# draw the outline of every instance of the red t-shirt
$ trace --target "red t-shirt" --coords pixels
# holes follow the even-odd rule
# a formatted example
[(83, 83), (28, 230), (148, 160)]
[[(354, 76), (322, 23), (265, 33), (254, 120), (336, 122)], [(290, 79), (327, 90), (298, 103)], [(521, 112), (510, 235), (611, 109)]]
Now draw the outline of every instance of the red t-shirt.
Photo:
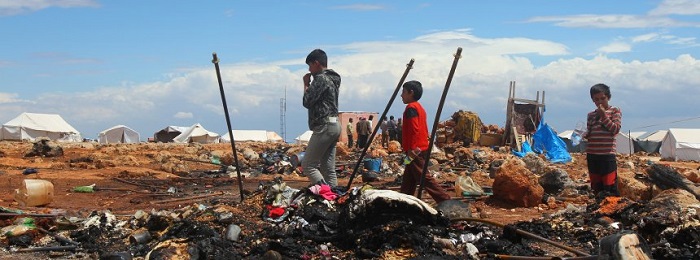
[(421, 149), (421, 151), (427, 151), (429, 144), (429, 138), (426, 113), (424, 109), (420, 103), (416, 101), (408, 104), (403, 114), (402, 137), (402, 147), (405, 152), (416, 148), (417, 147)]

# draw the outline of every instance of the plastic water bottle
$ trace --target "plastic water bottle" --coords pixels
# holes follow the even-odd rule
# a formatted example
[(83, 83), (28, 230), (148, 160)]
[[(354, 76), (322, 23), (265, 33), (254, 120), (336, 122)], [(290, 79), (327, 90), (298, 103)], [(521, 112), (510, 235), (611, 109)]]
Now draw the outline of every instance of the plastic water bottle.
[(575, 146), (579, 145), (582, 139), (582, 135), (586, 132), (585, 125), (584, 126), (583, 122), (578, 122), (576, 127), (572, 134), (571, 138), (572, 142), (572, 145)]
[(575, 146), (579, 145), (582, 138), (576, 131), (574, 131), (571, 136), (572, 145)]

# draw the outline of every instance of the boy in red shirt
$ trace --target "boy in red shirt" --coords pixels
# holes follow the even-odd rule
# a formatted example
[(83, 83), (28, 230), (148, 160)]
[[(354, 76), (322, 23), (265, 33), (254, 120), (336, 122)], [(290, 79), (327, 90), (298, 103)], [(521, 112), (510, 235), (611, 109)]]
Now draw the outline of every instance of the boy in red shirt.
[[(423, 107), (418, 101), (422, 96), (423, 91), (422, 84), (418, 81), (409, 81), (403, 84), (403, 89), (401, 95), (403, 103), (407, 105), (403, 114), (402, 137), (402, 147), (411, 161), (405, 167), (401, 185), (400, 192), (405, 194), (414, 195), (416, 187), (420, 182), (425, 160), (425, 153), (429, 153), (429, 137), (426, 113)], [(438, 205), (441, 201), (450, 200), (450, 195), (437, 183), (429, 171), (425, 175), (424, 185), (425, 189)]]

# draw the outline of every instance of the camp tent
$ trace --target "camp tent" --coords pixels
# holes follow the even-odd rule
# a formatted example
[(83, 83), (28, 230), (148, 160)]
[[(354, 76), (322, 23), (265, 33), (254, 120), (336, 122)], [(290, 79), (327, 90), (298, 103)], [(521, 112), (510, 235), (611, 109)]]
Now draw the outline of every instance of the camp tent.
[(566, 145), (567, 151), (570, 152), (585, 152), (586, 146), (586, 142), (582, 141), (577, 145), (574, 146), (572, 142), (572, 135), (574, 131), (572, 130), (566, 130), (556, 135), (559, 137), (563, 140)]
[(622, 154), (632, 154), (636, 151), (634, 147), (635, 147), (635, 143), (637, 138), (646, 132), (631, 132), (627, 133), (619, 132), (616, 136), (616, 145), (617, 153)]
[[(620, 154), (631, 154), (635, 149), (635, 143), (636, 137), (644, 134), (644, 132), (632, 132), (628, 134), (626, 133), (620, 132), (615, 136), (616, 142), (616, 152)], [(567, 130), (557, 135), (566, 143), (567, 149), (570, 152), (585, 152), (586, 148), (586, 143), (583, 139), (578, 145), (575, 146), (572, 144), (571, 137), (573, 133), (573, 130)], [(632, 146), (629, 145), (632, 144)]]
[(302, 134), (295, 138), (296, 143), (299, 144), (304, 144), (308, 143), (314, 131), (308, 130)]
[(139, 133), (128, 127), (123, 125), (118, 125), (107, 129), (103, 131), (98, 134), (98, 142), (102, 144), (119, 143), (137, 143), (140, 141), (140, 137)]
[(657, 130), (659, 131), (651, 132), (647, 133), (638, 137), (636, 142), (635, 151), (644, 151), (648, 153), (659, 153), (660, 148), (662, 142), (668, 131), (666, 130)]
[[(242, 141), (247, 141), (270, 142), (280, 142), (284, 141), (282, 137), (278, 134), (276, 132), (263, 130), (232, 130), (235, 142)], [(228, 132), (220, 137), (220, 142), (227, 143), (231, 141), (230, 137)]]
[(189, 143), (193, 142), (200, 143), (214, 143), (218, 142), (219, 138), (219, 134), (206, 130), (201, 124), (197, 123), (187, 129), (173, 139), (174, 142), (181, 143)]
[(179, 135), (183, 132), (187, 130), (189, 127), (183, 126), (168, 126), (163, 129), (159, 130), (158, 132), (154, 133), (154, 142), (173, 142), (173, 138), (174, 138)]
[(78, 142), (82, 141), (82, 137), (78, 131), (64, 120), (60, 115), (56, 114), (23, 113), (1, 126), (0, 133), (0, 140), (26, 140), (33, 141), (37, 138), (42, 137), (46, 137), (54, 141), (69, 142)]
[(670, 159), (677, 161), (679, 160), (700, 161), (700, 129), (670, 128), (662, 142), (660, 149), (661, 158)]

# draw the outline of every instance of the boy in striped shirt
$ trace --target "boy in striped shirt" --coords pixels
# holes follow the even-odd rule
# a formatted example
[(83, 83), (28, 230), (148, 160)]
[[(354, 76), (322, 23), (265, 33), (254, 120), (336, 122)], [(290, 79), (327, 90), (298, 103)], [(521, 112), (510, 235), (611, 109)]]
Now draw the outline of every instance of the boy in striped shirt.
[(603, 193), (618, 196), (617, 181), (616, 142), (615, 137), (621, 129), (621, 109), (612, 106), (608, 103), (611, 97), (610, 88), (604, 84), (596, 84), (590, 88), (590, 96), (597, 108), (593, 111), (588, 113), (587, 118), (587, 132), (583, 135), (587, 140), (587, 147), (586, 147), (588, 171), (592, 189), (596, 194)]

